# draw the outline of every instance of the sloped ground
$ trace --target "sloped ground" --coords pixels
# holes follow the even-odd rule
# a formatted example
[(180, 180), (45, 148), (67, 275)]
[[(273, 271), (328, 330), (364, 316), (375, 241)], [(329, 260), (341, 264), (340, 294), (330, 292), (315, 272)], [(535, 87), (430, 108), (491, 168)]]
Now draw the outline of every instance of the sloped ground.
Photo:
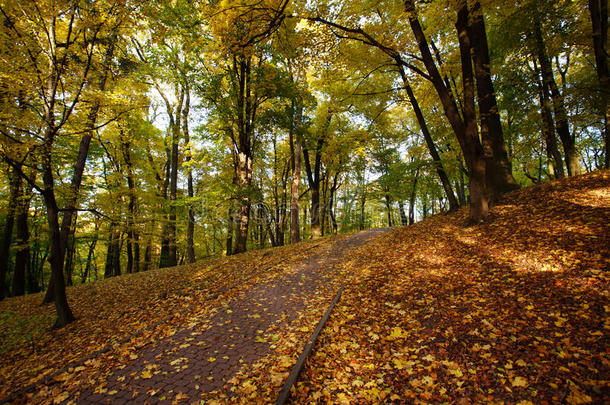
[(396, 229), (381, 240), (360, 249), (361, 261), (323, 333), (292, 397), (295, 403), (478, 403), (607, 403), (610, 399), (610, 172), (604, 171), (528, 188), (509, 195), (493, 209), (490, 221), (484, 225), (465, 227), (466, 209), (447, 216), (439, 215), (412, 226)]

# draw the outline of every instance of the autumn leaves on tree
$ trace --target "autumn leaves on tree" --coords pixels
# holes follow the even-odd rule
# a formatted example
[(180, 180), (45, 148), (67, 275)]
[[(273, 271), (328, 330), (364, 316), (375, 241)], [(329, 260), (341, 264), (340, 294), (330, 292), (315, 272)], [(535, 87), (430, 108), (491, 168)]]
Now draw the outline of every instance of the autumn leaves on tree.
[(1, 199), (0, 296), (24, 294), (46, 288), (45, 302), (55, 302), (58, 328), (73, 320), (64, 287), (77, 282), (193, 262), (205, 256), (240, 253), (256, 247), (272, 246), (375, 226), (407, 224), (434, 213), (452, 211), (470, 203), (470, 223), (486, 221), (489, 207), (503, 194), (529, 184), (608, 167), (608, 117), (607, 0), (495, 2), (466, 0), (429, 2), (341, 2), (272, 0), (256, 1), (230, 0), (212, 3), (188, 0), (151, 2), (102, 0), (92, 2), (64, 1), (2, 2), (0, 112)]

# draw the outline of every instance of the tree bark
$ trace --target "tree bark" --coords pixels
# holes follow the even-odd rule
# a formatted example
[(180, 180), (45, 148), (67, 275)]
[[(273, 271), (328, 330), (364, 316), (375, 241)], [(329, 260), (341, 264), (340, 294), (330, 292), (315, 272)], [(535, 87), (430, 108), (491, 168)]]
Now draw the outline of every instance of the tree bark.
[(409, 203), (409, 216), (408, 221), (409, 225), (410, 225), (414, 224), (415, 220), (415, 212), (416, 192), (419, 174), (419, 166), (416, 170), (410, 196)]
[(26, 282), (26, 275), (29, 271), (30, 259), (29, 233), (28, 220), (29, 207), (31, 199), (31, 186), (29, 191), (25, 191), (22, 196), (22, 200), (18, 206), (19, 211), (17, 216), (16, 227), (18, 249), (16, 253), (15, 266), (15, 270), (13, 280), (13, 296), (20, 296), (25, 294)]
[(385, 202), (387, 214), (387, 218), (388, 224), (389, 227), (393, 227), (393, 222), (391, 208), (391, 203), (392, 203), (390, 195), (386, 193), (385, 196)]
[(495, 200), (503, 193), (520, 188), (512, 174), (512, 166), (509, 160), (507, 150), (504, 139), (494, 86), (491, 77), (491, 64), (483, 15), (479, 1), (475, 1), (470, 16), (470, 22), (467, 31), (472, 51), (472, 57), (474, 64), (474, 70), (481, 128), (481, 137), (485, 154), (487, 187), (489, 195)]
[[(292, 157), (292, 168), (291, 191), (291, 206), (290, 210), (291, 218), (291, 243), (295, 243), (300, 242), (299, 211), (299, 191), (301, 171), (301, 163), (302, 143), (300, 135), (295, 130), (295, 124), (293, 118), (291, 125), (289, 136), (290, 145)], [(293, 114), (294, 112), (294, 102), (293, 104)]]
[(600, 83), (600, 89), (604, 119), (604, 129), (605, 151), (604, 167), (610, 170), (610, 106), (607, 101), (610, 97), (610, 77), (608, 67), (608, 51), (607, 47), (608, 37), (608, 4), (607, 0), (589, 0), (589, 8), (592, 24), (592, 32), (597, 75)]
[[(61, 245), (61, 256), (63, 261), (68, 237), (70, 234), (73, 221), (72, 217), (75, 212), (77, 201), (90, 146), (100, 109), (101, 105), (99, 100), (95, 100), (89, 112), (85, 126), (86, 130), (80, 141), (79, 150), (71, 179), (70, 192), (67, 197), (66, 202), (66, 208), (63, 215), (60, 229)], [(104, 56), (103, 68), (100, 75), (98, 87), (100, 92), (105, 92), (108, 78), (118, 36), (112, 34), (109, 45)], [(51, 275), (48, 288), (42, 303), (51, 303), (54, 299), (54, 277)]]
[(468, 16), (468, 9), (464, 0), (462, 7), (458, 10), (458, 17), (455, 25), (457, 30), (459, 43), (461, 61), (464, 107), (464, 121), (466, 125), (465, 131), (468, 156), (471, 166), (469, 179), (470, 197), (470, 215), (471, 219), (474, 223), (478, 223), (486, 219), (488, 212), (488, 205), (486, 191), (486, 165), (483, 147), (479, 140), (479, 135), (477, 130), (476, 113), (474, 98), (475, 91), (474, 86), (474, 77), (471, 58), (471, 46), (467, 32)]
[(21, 178), (16, 168), (14, 168), (9, 175), (10, 181), (10, 193), (8, 209), (4, 228), (2, 244), (0, 247), (0, 301), (5, 297), (6, 281), (6, 277), (9, 268), (10, 248), (15, 217), (15, 209), (18, 205), (21, 185)]
[(193, 173), (191, 164), (192, 158), (192, 149), (190, 143), (190, 136), (188, 122), (188, 118), (190, 111), (190, 88), (185, 83), (185, 104), (182, 113), (182, 125), (186, 146), (186, 156), (185, 160), (187, 168), (187, 195), (190, 200), (188, 206), (188, 219), (186, 241), (187, 239), (187, 250), (186, 254), (188, 263), (195, 263), (196, 259), (195, 255), (194, 244), (195, 215), (192, 201), (194, 194)]
[(230, 207), (228, 213), (227, 231), (226, 244), (226, 256), (229, 256), (233, 254), (233, 243), (234, 221), (234, 216), (232, 207)]
[(542, 127), (542, 131), (546, 145), (547, 153), (549, 160), (549, 170), (556, 179), (560, 179), (565, 177), (562, 159), (558, 146), (555, 134), (555, 126), (553, 120), (551, 102), (549, 91), (546, 85), (540, 81), (540, 72), (534, 58), (535, 79), (539, 92), (539, 100), (541, 109)]
[(579, 174), (581, 169), (578, 159), (578, 154), (576, 147), (575, 138), (570, 134), (567, 113), (564, 103), (564, 99), (555, 81), (551, 61), (547, 53), (546, 48), (542, 34), (542, 29), (539, 15), (535, 15), (534, 20), (533, 35), (538, 59), (540, 63), (542, 76), (544, 85), (550, 90), (555, 118), (556, 129), (564, 149), (564, 156), (569, 177)]
[(399, 63), (400, 74), (411, 105), (415, 114), (421, 131), (423, 135), (431, 157), (432, 157), (434, 164), (450, 206), (450, 211), (456, 211), (459, 207), (459, 205), (452, 188), (450, 181), (442, 163), (442, 161), (433, 140), (418, 102), (412, 90), (405, 72), (401, 65)]
[(408, 219), (404, 209), (404, 204), (402, 200), (398, 200), (399, 212), (401, 220), (401, 225), (408, 225)]

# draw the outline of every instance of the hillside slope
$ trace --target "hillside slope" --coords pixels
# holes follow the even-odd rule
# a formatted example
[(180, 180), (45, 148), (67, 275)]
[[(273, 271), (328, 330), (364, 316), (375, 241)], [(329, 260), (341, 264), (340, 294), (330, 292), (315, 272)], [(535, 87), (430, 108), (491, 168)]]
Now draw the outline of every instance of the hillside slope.
[(605, 171), (535, 186), (512, 193), (493, 209), (489, 223), (470, 227), (465, 226), (467, 211), (463, 209), (452, 215), (439, 215), (411, 226), (396, 229), (381, 240), (360, 249), (361, 264), (334, 312), (297, 386), (294, 402), (375, 403), (379, 402), (450, 403), (600, 403), (610, 400), (610, 303), (609, 299), (610, 261), (610, 172)]

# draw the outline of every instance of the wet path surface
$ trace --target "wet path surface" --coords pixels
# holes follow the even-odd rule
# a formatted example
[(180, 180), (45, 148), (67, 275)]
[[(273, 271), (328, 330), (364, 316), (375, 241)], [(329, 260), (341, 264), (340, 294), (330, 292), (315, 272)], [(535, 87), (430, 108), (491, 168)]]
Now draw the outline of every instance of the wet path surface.
[(312, 293), (334, 295), (336, 286), (337, 266), (349, 259), (353, 250), (383, 233), (386, 229), (377, 229), (347, 236), (274, 275), (272, 279), (255, 285), (239, 294), (204, 322), (195, 322), (180, 329), (172, 336), (161, 340), (134, 352), (132, 356), (133, 360), (112, 371), (105, 384), (100, 387), (82, 392), (77, 403), (87, 404), (94, 403), (100, 404), (198, 402), (202, 393), (217, 390), (228, 390), (232, 385), (228, 382), (244, 365), (251, 364), (271, 352), (271, 344), (261, 337), (270, 326), (290, 323), (307, 306)]

